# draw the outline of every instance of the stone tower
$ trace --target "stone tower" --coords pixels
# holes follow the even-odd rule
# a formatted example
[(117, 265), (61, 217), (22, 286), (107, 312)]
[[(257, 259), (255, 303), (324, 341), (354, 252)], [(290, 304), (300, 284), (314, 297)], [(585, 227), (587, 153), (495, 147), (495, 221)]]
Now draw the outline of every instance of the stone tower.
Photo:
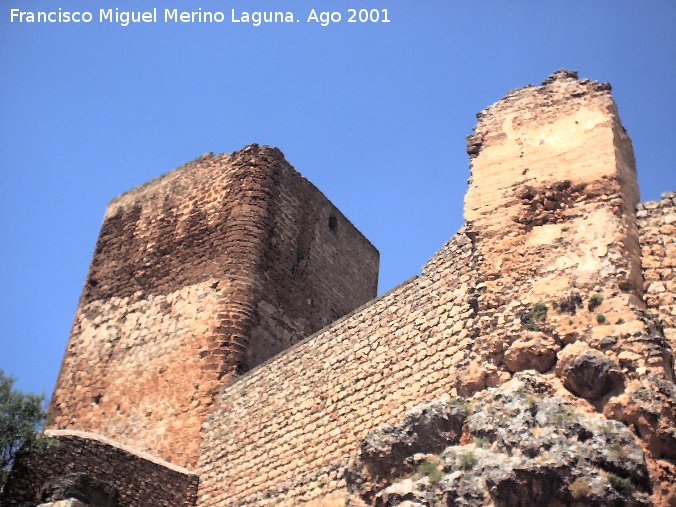
[(114, 199), (107, 209), (50, 407), (50, 428), (82, 430), (97, 433), (182, 466), (195, 467), (199, 453), (201, 424), (211, 409), (216, 393), (239, 373), (248, 370), (373, 298), (377, 288), (378, 252), (319, 191), (288, 164), (279, 150), (253, 145), (233, 154), (206, 155)]
[[(546, 371), (554, 364), (559, 346), (577, 342), (576, 355), (585, 347), (602, 350), (613, 357), (636, 357), (630, 369), (671, 378), (671, 356), (654, 322), (646, 317), (642, 286), (641, 255), (635, 212), (639, 197), (632, 143), (621, 123), (609, 84), (578, 78), (576, 72), (558, 71), (538, 86), (529, 86), (514, 91), (478, 115), (479, 121), (467, 144), (471, 160), (471, 182), (465, 201), (465, 218), (476, 233), (476, 247), (481, 259), (480, 275), (483, 280), (478, 301), (479, 319), (476, 362), (496, 365), (514, 372), (528, 367)], [(485, 378), (487, 384), (497, 380)]]

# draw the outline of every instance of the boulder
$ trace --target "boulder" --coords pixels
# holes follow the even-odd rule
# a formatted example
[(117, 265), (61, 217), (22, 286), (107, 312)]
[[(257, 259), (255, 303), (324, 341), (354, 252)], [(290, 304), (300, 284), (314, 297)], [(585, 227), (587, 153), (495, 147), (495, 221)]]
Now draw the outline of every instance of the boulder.
[[(114, 487), (109, 484), (95, 479), (84, 473), (73, 473), (58, 478), (46, 486), (42, 491), (41, 498), (43, 502), (56, 502), (55, 506), (60, 505), (59, 501), (81, 502), (87, 505), (94, 505), (98, 507), (118, 507), (118, 494)], [(70, 505), (77, 505), (75, 502)]]
[(521, 338), (513, 342), (505, 352), (503, 360), (508, 369), (512, 372), (516, 372), (529, 369), (535, 370), (541, 373), (550, 370), (556, 361), (557, 353), (560, 349), (555, 340), (541, 332), (529, 331)]
[(369, 434), (360, 445), (360, 459), (373, 477), (381, 477), (405, 472), (404, 458), (420, 453), (435, 453), (459, 441), (466, 415), (465, 408), (462, 404), (455, 403), (455, 399), (448, 399), (417, 406), (406, 416), (401, 424), (397, 426), (383, 425)]
[(602, 352), (590, 348), (584, 342), (576, 342), (565, 347), (558, 355), (559, 360), (556, 370), (557, 375), (561, 378), (565, 387), (574, 394), (591, 401), (598, 400), (609, 393), (622, 387), (623, 383), (623, 376), (619, 367), (616, 362)]

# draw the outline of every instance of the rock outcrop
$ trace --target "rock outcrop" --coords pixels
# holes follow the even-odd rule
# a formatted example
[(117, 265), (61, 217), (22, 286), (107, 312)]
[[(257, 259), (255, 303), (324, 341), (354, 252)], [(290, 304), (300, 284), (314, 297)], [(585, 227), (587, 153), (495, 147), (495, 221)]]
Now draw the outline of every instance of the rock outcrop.
[(384, 426), (371, 433), (362, 443), (359, 454), (347, 472), (348, 487), (355, 497), (353, 504), (362, 501), (378, 507), (447, 506), (639, 506), (651, 506), (649, 473), (643, 451), (633, 434), (621, 423), (607, 419), (590, 408), (585, 409), (552, 378), (526, 370), (501, 386), (483, 391), (469, 398), (449, 398), (417, 407), (397, 426)]

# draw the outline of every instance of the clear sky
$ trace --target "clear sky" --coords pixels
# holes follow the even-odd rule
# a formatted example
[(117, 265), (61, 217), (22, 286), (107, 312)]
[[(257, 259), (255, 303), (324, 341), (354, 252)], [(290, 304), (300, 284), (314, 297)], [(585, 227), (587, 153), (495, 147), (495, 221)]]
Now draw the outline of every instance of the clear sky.
[[(611, 82), (625, 127), (634, 141), (643, 200), (652, 200), (676, 186), (676, 1), (588, 1), (316, 0), (183, 0), (86, 0), (4, 0), (0, 9), (0, 266), (0, 367), (18, 378), (20, 388), (51, 394), (105, 208), (112, 197), (209, 151), (227, 153), (254, 142), (278, 146), (297, 169), (317, 185), (381, 251), (380, 293), (419, 272), (421, 266), (461, 225), (462, 202), (469, 172), (464, 140), (475, 123), (475, 114), (514, 88), (541, 81), (557, 68), (578, 69), (582, 77)], [(227, 24), (148, 24), (125, 27), (112, 24), (10, 24), (10, 10), (97, 10), (104, 7), (126, 9), (176, 8), (226, 11)], [(390, 24), (336, 24), (324, 27), (304, 22), (311, 9), (345, 11), (352, 6), (388, 9)], [(228, 22), (231, 10), (283, 9), (293, 11), (302, 22), (256, 27)]]

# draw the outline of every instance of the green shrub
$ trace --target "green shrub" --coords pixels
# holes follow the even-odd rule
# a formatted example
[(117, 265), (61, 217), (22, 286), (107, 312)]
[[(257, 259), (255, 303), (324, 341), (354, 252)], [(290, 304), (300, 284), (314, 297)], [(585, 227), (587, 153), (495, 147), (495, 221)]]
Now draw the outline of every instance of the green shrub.
[(630, 479), (622, 477), (618, 475), (611, 472), (607, 472), (606, 477), (610, 485), (614, 488), (619, 491), (630, 491), (633, 487)]
[(0, 493), (16, 458), (20, 453), (26, 456), (36, 456), (50, 448), (56, 446), (57, 441), (44, 435), (40, 432), (46, 416), (45, 406), (46, 404), (42, 395), (22, 392), (14, 387), (15, 379), (0, 370)]
[(590, 312), (593, 311), (600, 306), (604, 299), (602, 295), (597, 293), (594, 293), (590, 298), (587, 307)]
[(576, 416), (572, 411), (568, 410), (564, 410), (555, 414), (552, 419), (555, 424), (562, 424), (565, 422), (574, 420)]
[(476, 447), (480, 448), (484, 448), (488, 446), (489, 442), (486, 438), (482, 437), (475, 437), (474, 439), (474, 443)]
[(526, 400), (528, 405), (529, 410), (533, 416), (536, 414), (538, 409), (539, 401), (537, 397), (531, 394), (527, 396)]
[(417, 470), (418, 475), (427, 477), (432, 484), (439, 482), (443, 476), (443, 472), (439, 467), (437, 463), (427, 460), (420, 464)]
[(465, 412), (469, 412), (471, 408), (471, 404), (466, 400), (460, 397), (456, 396), (452, 396), (451, 398), (446, 401), (447, 406), (454, 406), (460, 409)]
[(540, 331), (541, 329), (539, 323), (545, 322), (547, 315), (547, 305), (540, 302), (535, 304), (534, 304), (532, 308), (521, 313), (520, 319), (525, 328), (531, 331)]
[(596, 319), (599, 324), (603, 324), (606, 322), (606, 318), (604, 314), (600, 313), (596, 315)]
[(457, 460), (458, 464), (460, 468), (465, 470), (473, 468), (478, 461), (478, 460), (472, 451), (467, 451), (458, 455)]
[(533, 307), (532, 314), (535, 321), (541, 322), (545, 321), (547, 316), (548, 309), (546, 304), (542, 303), (536, 303)]

